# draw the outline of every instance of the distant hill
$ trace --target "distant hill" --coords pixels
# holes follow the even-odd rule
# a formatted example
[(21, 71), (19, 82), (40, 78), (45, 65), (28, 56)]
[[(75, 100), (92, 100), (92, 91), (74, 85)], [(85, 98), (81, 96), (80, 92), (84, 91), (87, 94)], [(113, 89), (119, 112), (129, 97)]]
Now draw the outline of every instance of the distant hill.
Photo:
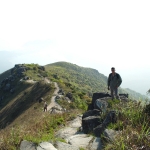
[[(95, 92), (109, 92), (107, 89), (107, 77), (104, 75), (100, 73), (95, 69), (81, 67), (75, 64), (74, 64), (67, 62), (55, 62), (57, 63), (49, 64), (45, 66), (46, 70), (51, 77), (53, 77), (59, 81), (61, 81), (68, 82), (84, 91), (84, 92), (88, 92), (91, 94)], [(132, 90), (128, 89), (119, 88), (119, 92), (122, 93), (128, 93), (131, 98), (136, 99), (146, 99), (147, 97), (143, 95)]]

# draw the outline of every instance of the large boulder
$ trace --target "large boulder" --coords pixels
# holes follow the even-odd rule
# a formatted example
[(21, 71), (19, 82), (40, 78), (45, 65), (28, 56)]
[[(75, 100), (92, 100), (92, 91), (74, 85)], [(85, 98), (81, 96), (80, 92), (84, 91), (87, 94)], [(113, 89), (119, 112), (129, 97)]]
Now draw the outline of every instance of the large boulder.
[(105, 138), (109, 141), (114, 141), (116, 137), (119, 133), (119, 131), (117, 131), (110, 129), (105, 129), (104, 134)]
[(102, 123), (102, 121), (100, 117), (98, 116), (91, 116), (84, 118), (82, 121), (82, 129), (85, 134), (87, 134), (93, 132), (93, 129)]
[(111, 95), (107, 93), (94, 93), (92, 98), (92, 102), (90, 106), (89, 105), (88, 110), (90, 110), (94, 109), (94, 105), (96, 100), (102, 98), (107, 97), (111, 97)]
[(90, 110), (84, 113), (82, 117), (82, 119), (83, 119), (90, 116), (100, 116), (101, 114), (101, 110), (95, 109), (94, 110)]
[(99, 99), (97, 99), (94, 104), (94, 109), (97, 109), (103, 111), (101, 112), (106, 112), (107, 106), (108, 108), (108, 103), (106, 101)]
[(110, 111), (107, 115), (104, 121), (103, 122), (103, 126), (106, 127), (111, 123), (116, 123), (117, 122), (117, 118), (116, 111)]
[(96, 137), (100, 137), (100, 135), (104, 132), (105, 128), (102, 123), (101, 125), (100, 125), (93, 129), (93, 132)]
[(93, 132), (96, 137), (100, 137), (100, 136), (104, 131), (109, 124), (112, 123), (116, 123), (117, 121), (117, 116), (115, 111), (110, 111), (107, 115), (105, 119), (102, 124), (101, 124), (93, 129)]

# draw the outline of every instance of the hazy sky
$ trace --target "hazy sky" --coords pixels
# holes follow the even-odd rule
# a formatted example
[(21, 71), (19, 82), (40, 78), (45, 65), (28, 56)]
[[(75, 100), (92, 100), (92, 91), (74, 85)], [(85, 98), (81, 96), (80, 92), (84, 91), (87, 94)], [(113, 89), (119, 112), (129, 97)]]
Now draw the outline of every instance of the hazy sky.
[(54, 1), (56, 0), (17, 0), (6, 0), (4, 1), (0, 1), (0, 65), (1, 63), (0, 72), (1, 72), (11, 67), (17, 63), (38, 63), (43, 65), (58, 61), (67, 61), (81, 66), (95, 68), (100, 72), (108, 76), (111, 67), (115, 66), (118, 73), (122, 76), (123, 80), (122, 87), (128, 87), (143, 94), (150, 88), (150, 67), (149, 63), (150, 51), (150, 0), (128, 0), (124, 1), (118, 0), (109, 0), (105, 1), (95, 0), (61, 0)]

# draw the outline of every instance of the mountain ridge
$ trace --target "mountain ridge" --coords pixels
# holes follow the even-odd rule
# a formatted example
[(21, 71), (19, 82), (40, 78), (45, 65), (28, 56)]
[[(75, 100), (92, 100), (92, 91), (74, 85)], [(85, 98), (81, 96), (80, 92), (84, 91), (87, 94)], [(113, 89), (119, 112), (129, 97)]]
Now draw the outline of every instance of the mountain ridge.
[[(91, 92), (110, 92), (107, 89), (107, 76), (106, 76), (98, 71), (98, 70), (91, 68), (78, 66), (78, 65), (67, 62), (61, 61), (63, 62), (58, 62), (50, 64), (45, 65), (46, 69), (49, 70), (54, 70), (52, 69), (54, 66), (55, 70), (55, 73), (57, 69), (58, 73), (59, 74), (60, 74), (59, 69), (63, 69), (62, 68), (67, 71), (70, 69), (74, 71), (74, 73), (75, 71), (74, 76), (77, 71), (80, 71), (80, 73), (84, 73), (85, 77), (86, 77), (88, 73), (90, 75), (87, 78), (91, 77), (96, 79), (98, 83), (99, 81), (103, 83), (100, 84), (100, 82), (97, 86), (97, 90), (98, 88), (100, 89), (96, 91), (95, 89)], [(119, 88), (119, 92), (122, 93), (127, 93), (129, 94), (131, 98), (137, 99), (142, 98), (140, 99), (145, 99), (148, 97), (144, 95), (143, 95), (140, 93), (130, 89), (131, 88)], [(95, 81), (94, 84), (97, 84)], [(57, 68), (58, 67), (60, 68)]]

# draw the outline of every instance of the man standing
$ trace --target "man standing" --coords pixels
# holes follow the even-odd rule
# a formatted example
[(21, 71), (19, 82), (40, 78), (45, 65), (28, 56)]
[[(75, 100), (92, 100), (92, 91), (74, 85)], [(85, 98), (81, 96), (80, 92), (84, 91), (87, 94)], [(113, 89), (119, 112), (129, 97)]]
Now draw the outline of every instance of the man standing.
[(47, 104), (45, 100), (44, 105), (44, 113), (46, 111), (47, 113)]
[(118, 99), (120, 99), (119, 96), (118, 91), (118, 87), (121, 85), (122, 81), (121, 77), (117, 72), (116, 74), (115, 69), (113, 66), (111, 69), (112, 73), (109, 74), (108, 81), (108, 90), (111, 90), (111, 96), (113, 101), (114, 97), (114, 92), (116, 97)]

